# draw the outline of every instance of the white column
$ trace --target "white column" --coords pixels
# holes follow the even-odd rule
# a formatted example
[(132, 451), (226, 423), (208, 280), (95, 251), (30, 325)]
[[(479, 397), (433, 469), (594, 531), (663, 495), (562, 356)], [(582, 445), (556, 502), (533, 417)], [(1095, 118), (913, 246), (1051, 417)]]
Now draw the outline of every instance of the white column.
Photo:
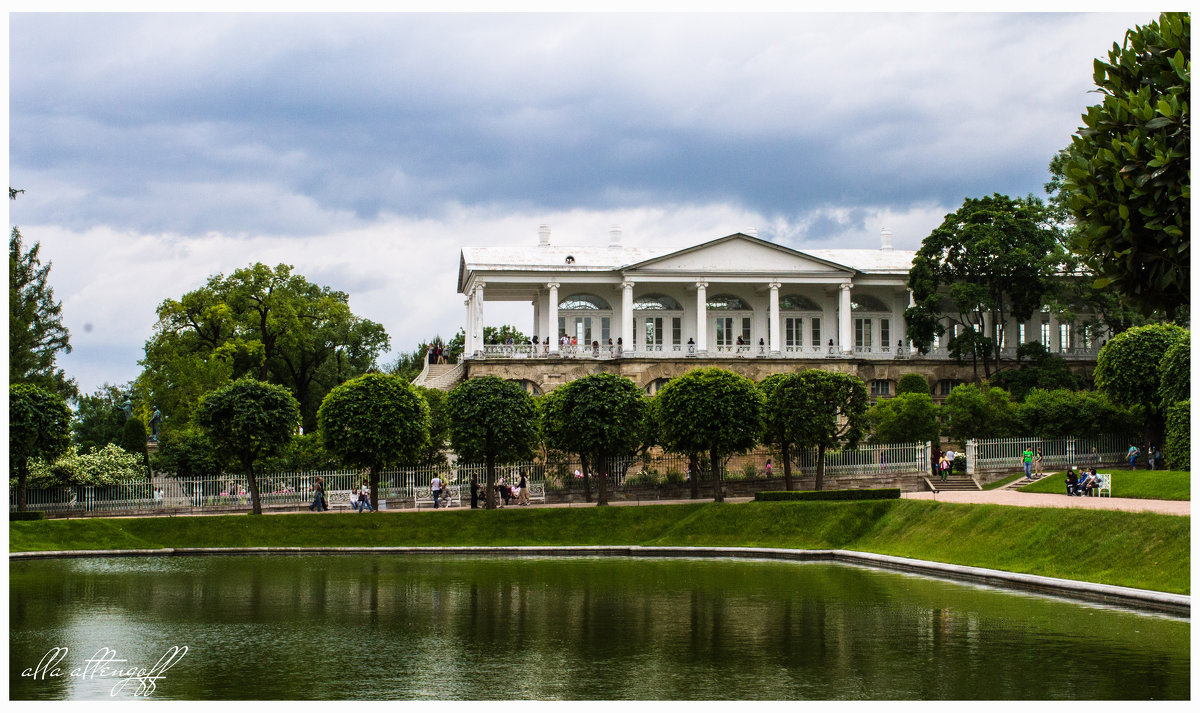
[(1059, 324), (1052, 311), (1048, 313), (1049, 327), (1049, 343), (1046, 345), (1050, 352), (1056, 354), (1060, 352)]
[[(902, 309), (900, 322), (901, 326), (901, 330), (899, 338), (902, 340), (907, 352), (912, 354), (912, 344), (907, 333), (907, 318), (903, 316), (904, 311)], [(915, 300), (913, 292), (907, 289), (908, 299), (907, 307), (911, 307), (915, 306)]]
[(531, 336), (538, 336), (540, 345), (540, 335), (544, 333), (541, 328), (540, 321), (540, 307), (541, 297), (539, 293), (532, 302), (533, 308), (533, 327)]
[(473, 354), (473, 300), (469, 298), (463, 301), (466, 308), (466, 320), (464, 326), (464, 344), (463, 357), (470, 358)]
[(559, 283), (553, 282), (545, 284), (549, 291), (548, 300), (548, 321), (546, 334), (549, 341), (548, 353), (553, 354), (557, 354), (559, 350), (559, 340), (561, 336), (558, 331), (558, 291)]
[(849, 284), (844, 283), (840, 285), (839, 308), (839, 350), (844, 353), (853, 353), (853, 336), (851, 316), (851, 288)]
[(624, 281), (621, 283), (622, 293), (621, 318), (621, 333), (623, 350), (627, 353), (634, 349), (633, 298), (633, 288), (635, 283), (631, 281)]
[(485, 283), (479, 281), (475, 286), (475, 317), (473, 326), (474, 336), (474, 345), (475, 351), (484, 352), (483, 311), (484, 291)]
[(697, 354), (706, 354), (707, 350), (707, 327), (706, 304), (706, 290), (708, 283), (704, 281), (698, 281), (695, 283), (697, 290), (696, 338), (696, 348)]
[(769, 297), (769, 319), (770, 323), (769, 338), (769, 351), (772, 356), (778, 356), (781, 351), (781, 333), (780, 314), (779, 295), (780, 283), (776, 281), (772, 281), (769, 285), (770, 292)]

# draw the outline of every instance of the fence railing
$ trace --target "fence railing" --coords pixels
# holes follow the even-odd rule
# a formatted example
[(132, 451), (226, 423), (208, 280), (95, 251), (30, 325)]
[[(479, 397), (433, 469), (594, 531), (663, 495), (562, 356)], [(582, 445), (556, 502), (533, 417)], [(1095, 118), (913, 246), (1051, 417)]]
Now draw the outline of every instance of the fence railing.
[(1043, 459), (1043, 468), (1063, 468), (1074, 465), (1089, 467), (1104, 463), (1121, 462), (1131, 442), (1137, 442), (1138, 437), (1125, 434), (1108, 434), (1093, 438), (1072, 437), (1054, 438), (1026, 437), (969, 440), (966, 444), (967, 472), (973, 474), (980, 471), (1009, 468), (1016, 470), (1022, 469), (1023, 453), (1027, 450), (1035, 452), (1041, 447)]

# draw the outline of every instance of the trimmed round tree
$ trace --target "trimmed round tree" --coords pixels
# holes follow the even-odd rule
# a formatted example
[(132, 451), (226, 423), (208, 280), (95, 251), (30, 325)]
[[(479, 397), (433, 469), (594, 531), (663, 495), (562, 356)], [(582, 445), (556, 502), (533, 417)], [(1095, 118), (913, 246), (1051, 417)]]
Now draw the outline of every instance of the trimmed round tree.
[(781, 385), (796, 377), (796, 373), (777, 373), (767, 377), (757, 385), (764, 397), (764, 429), (762, 439), (763, 444), (776, 445), (780, 448), (784, 476), (785, 490), (793, 490), (792, 465), (796, 443), (796, 421), (800, 404), (785, 399), (777, 398)]
[(731, 455), (751, 449), (758, 442), (763, 430), (763, 396), (752, 380), (730, 371), (714, 367), (696, 369), (669, 381), (657, 394), (654, 400), (655, 415), (658, 421), (660, 442), (668, 450), (683, 454), (708, 453), (713, 471), (714, 501), (722, 502), (724, 498), (720, 467)]
[(65, 402), (59, 397), (37, 386), (30, 384), (11, 384), (10, 389), (10, 466), (17, 471), (17, 500), (18, 512), (26, 509), (26, 490), (30, 458), (40, 458), (51, 463), (70, 446), (71, 413)]
[(254, 468), (255, 461), (278, 451), (290, 441), (297, 429), (300, 419), (299, 404), (287, 388), (245, 377), (203, 396), (194, 414), (196, 422), (206, 433), (217, 449), (238, 461), (250, 487), (253, 513), (261, 515), (261, 501)]
[(145, 426), (139, 418), (128, 418), (124, 425), (118, 444), (123, 450), (136, 456), (142, 464), (143, 473), (150, 481), (151, 475), (148, 448), (148, 434)]
[(429, 442), (430, 426), (430, 408), (424, 397), (409, 383), (400, 377), (388, 374), (371, 373), (355, 378), (333, 388), (321, 403), (317, 415), (319, 430), (326, 449), (354, 468), (368, 468), (372, 509), (378, 509), (378, 482), (383, 467), (419, 461)]
[(780, 385), (774, 398), (797, 403), (795, 440), (800, 447), (815, 447), (818, 452), (815, 488), (822, 491), (824, 484), (825, 454), (827, 449), (855, 448), (866, 433), (868, 401), (866, 385), (857, 376), (815, 369), (811, 369), (796, 374), (794, 378)]
[(1177, 340), (1168, 347), (1159, 365), (1159, 395), (1162, 409), (1164, 413), (1176, 402), (1189, 399), (1190, 395), (1190, 330), (1186, 330)]
[[(447, 397), (446, 406), (450, 419), (450, 441), (453, 449), (462, 462), (483, 461), (486, 465), (486, 487), (487, 509), (496, 508), (495, 469), (497, 464), (510, 463), (531, 458), (537, 441), (537, 430), (533, 398), (518, 383), (489, 375), (466, 380), (455, 387)], [(477, 485), (474, 475), (472, 485)]]
[(555, 407), (543, 411), (544, 417), (559, 421), (542, 432), (552, 434), (551, 439), (567, 450), (587, 455), (600, 476), (597, 505), (607, 505), (607, 481), (615, 458), (634, 455), (641, 444), (645, 431), (644, 424), (650, 409), (648, 397), (629, 378), (607, 373), (598, 373), (574, 380), (554, 390), (558, 395), (552, 402)]
[(1105, 393), (1116, 403), (1130, 407), (1144, 407), (1146, 416), (1145, 438), (1160, 445), (1163, 441), (1164, 419), (1160, 398), (1161, 377), (1159, 368), (1168, 349), (1178, 340), (1187, 338), (1188, 330), (1173, 324), (1152, 324), (1126, 330), (1114, 336), (1100, 351), (1093, 377), (1097, 389)]
[(908, 373), (901, 376), (897, 382), (897, 395), (901, 395), (911, 393), (931, 395), (931, 388), (929, 383), (923, 375), (916, 373)]
[(936, 444), (940, 442), (940, 427), (938, 419), (939, 408), (933, 401), (927, 390), (923, 393), (911, 392), (901, 393), (894, 398), (880, 401), (868, 410), (867, 417), (871, 425), (872, 432), (871, 441), (878, 443), (922, 443), (927, 441)]

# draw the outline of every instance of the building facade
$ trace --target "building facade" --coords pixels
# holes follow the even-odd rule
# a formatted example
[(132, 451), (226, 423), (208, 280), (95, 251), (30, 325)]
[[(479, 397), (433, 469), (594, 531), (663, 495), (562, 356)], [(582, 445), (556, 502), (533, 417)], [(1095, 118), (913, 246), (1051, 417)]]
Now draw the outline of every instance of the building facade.
[[(880, 249), (797, 250), (760, 239), (747, 230), (675, 251), (623, 246), (620, 228), (611, 229), (607, 246), (567, 246), (552, 243), (549, 227), (542, 225), (536, 246), (462, 248), (457, 290), (466, 297), (465, 378), (490, 372), (523, 382), (535, 394), (595, 371), (623, 372), (652, 393), (663, 381), (700, 365), (723, 365), (757, 379), (771, 373), (817, 367), (859, 374), (871, 387), (873, 397), (889, 397), (900, 373), (924, 373), (939, 392), (973, 377), (972, 368), (955, 363), (944, 348), (956, 325), (947, 321), (948, 333), (925, 355), (915, 354), (907, 338), (904, 311), (913, 302), (906, 280), (915, 252), (893, 249), (891, 232), (882, 230)], [(982, 326), (1001, 340), (1004, 358), (1015, 359), (1017, 344), (1035, 340), (1072, 361), (1081, 371), (1092, 369), (1101, 340), (1045, 311), (1025, 322)], [(484, 344), (483, 325), (488, 302), (520, 301), (532, 304), (534, 344)]]

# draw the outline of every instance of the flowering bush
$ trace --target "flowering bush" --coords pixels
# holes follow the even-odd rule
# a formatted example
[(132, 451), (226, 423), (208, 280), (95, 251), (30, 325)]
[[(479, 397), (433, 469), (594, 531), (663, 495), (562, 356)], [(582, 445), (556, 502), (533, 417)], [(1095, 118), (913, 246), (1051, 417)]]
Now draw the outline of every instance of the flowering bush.
[(131, 454), (114, 444), (108, 444), (103, 449), (80, 455), (74, 448), (51, 464), (37, 459), (30, 463), (29, 487), (40, 488), (64, 485), (90, 486), (103, 486), (132, 481), (146, 475), (138, 456)]

